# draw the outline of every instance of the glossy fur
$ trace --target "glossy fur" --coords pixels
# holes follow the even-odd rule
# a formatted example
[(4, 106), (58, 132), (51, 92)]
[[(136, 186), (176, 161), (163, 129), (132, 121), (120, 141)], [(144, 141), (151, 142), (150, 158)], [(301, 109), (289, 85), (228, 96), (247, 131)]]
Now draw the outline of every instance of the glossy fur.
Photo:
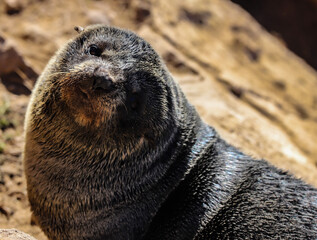
[[(99, 25), (87, 28), (67, 44), (52, 58), (36, 84), (26, 117), (26, 139), (24, 160), (28, 194), (34, 216), (45, 234), (52, 240), (157, 239), (315, 239), (317, 235), (317, 190), (262, 160), (254, 160), (223, 141), (212, 128), (201, 121), (194, 108), (190, 105), (160, 58), (147, 42), (130, 31)], [(102, 84), (101, 78), (109, 82)]]

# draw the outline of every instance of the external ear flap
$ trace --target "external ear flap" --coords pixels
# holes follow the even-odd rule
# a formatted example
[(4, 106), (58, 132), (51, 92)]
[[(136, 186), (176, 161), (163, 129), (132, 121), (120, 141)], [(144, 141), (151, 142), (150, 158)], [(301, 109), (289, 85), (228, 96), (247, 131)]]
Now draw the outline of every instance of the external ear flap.
[(83, 32), (84, 30), (84, 28), (80, 26), (75, 26), (74, 29), (76, 31), (79, 33)]

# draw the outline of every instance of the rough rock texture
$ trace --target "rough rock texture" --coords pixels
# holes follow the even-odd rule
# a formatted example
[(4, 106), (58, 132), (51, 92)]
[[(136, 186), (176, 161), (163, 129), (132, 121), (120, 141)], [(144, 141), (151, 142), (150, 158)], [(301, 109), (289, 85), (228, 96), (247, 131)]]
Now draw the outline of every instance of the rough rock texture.
[(239, 4), (251, 14), (260, 23), (273, 34), (282, 39), (287, 46), (293, 51), (308, 62), (312, 66), (317, 70), (317, 33), (316, 29), (317, 25), (317, 0), (303, 0), (299, 1), (295, 0), (262, 0), (258, 1), (240, 0), (231, 0), (234, 2)]
[(27, 234), (24, 233), (15, 229), (0, 229), (0, 239), (3, 240), (36, 240), (36, 239)]
[[(174, 72), (192, 103), (197, 106), (205, 120), (217, 128), (230, 142), (255, 156), (267, 158), (282, 167), (289, 167), (296, 172), (300, 166), (311, 164), (311, 169), (317, 161), (317, 121), (316, 100), (317, 94), (314, 90), (317, 86), (316, 73), (275, 39), (264, 31), (258, 24), (252, 23), (249, 15), (241, 12), (239, 8), (230, 3), (224, 4), (220, 0), (210, 4), (205, 0), (183, 3), (180, 9), (177, 2), (156, 1), (156, 5), (153, 9), (153, 19), (152, 30), (163, 37), (162, 41), (174, 48), (168, 53), (174, 53), (176, 59), (183, 57), (185, 64), (191, 67), (193, 73), (184, 75), (185, 71)], [(182, 16), (184, 10), (205, 16), (206, 8), (210, 14), (206, 23), (198, 25), (192, 18), (188, 18), (184, 21), (178, 21)], [(150, 40), (157, 49), (166, 57), (167, 48), (153, 39), (162, 39), (157, 36)], [(178, 14), (172, 14), (178, 8)], [(151, 31), (145, 31), (147, 35)], [(296, 164), (293, 169), (292, 163)], [(310, 88), (312, 92), (308, 94)]]
[[(1, 44), (9, 42), (16, 53), (35, 74), (40, 73), (53, 53), (68, 39), (77, 33), (72, 29), (76, 25), (87, 25), (100, 22), (131, 29), (149, 41), (167, 62), (168, 67), (180, 84), (190, 101), (195, 105), (205, 121), (214, 126), (225, 139), (245, 152), (259, 158), (264, 158), (281, 168), (286, 169), (307, 181), (317, 186), (317, 91), (317, 73), (302, 60), (286, 48), (284, 44), (264, 30), (250, 15), (231, 2), (224, 0), (177, 0), (173, 1), (157, 0), (121, 0), (97, 1), (81, 0), (63, 1), (59, 0), (53, 1), (28, 0), (23, 2), (23, 8), (15, 14), (9, 14), (4, 3), (0, 1), (0, 22), (5, 23), (0, 25)], [(0, 224), (2, 228), (16, 228), (31, 234), (39, 239), (46, 239), (38, 227), (31, 225), (31, 215), (26, 195), (25, 182), (22, 173), (21, 153), (23, 141), (23, 118), (29, 95), (27, 91), (18, 94), (7, 86), (9, 82), (14, 87), (23, 86), (28, 90), (33, 83), (32, 77), (21, 74), (20, 81), (14, 82), (4, 75), (0, 76)], [(15, 73), (19, 67), (16, 63), (11, 73)], [(6, 67), (0, 64), (0, 73)], [(0, 60), (4, 52), (0, 47)]]
[(0, 36), (0, 76), (2, 80), (3, 85), (11, 92), (18, 95), (21, 94), (30, 94), (34, 84), (38, 75), (32, 68), (27, 65), (23, 58), (17, 51), (13, 44), (6, 40)]

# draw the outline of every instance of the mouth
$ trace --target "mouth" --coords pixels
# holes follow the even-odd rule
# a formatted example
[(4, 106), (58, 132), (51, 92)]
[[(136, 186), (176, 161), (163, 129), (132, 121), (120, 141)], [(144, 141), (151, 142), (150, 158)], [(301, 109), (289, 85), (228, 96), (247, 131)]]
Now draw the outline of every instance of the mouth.
[(102, 77), (98, 76), (93, 78), (92, 90), (98, 93), (108, 94), (116, 90), (117, 88), (116, 84), (113, 81), (113, 80), (108, 77)]
[(78, 98), (86, 102), (87, 101), (95, 101), (99, 99), (100, 100), (112, 101), (118, 96), (120, 92), (118, 88), (112, 86), (108, 88), (99, 87), (92, 86), (88, 87), (85, 85), (81, 85), (77, 86), (73, 86), (72, 89), (68, 89), (76, 94), (78, 94)]
[(117, 109), (124, 97), (124, 93), (121, 84), (115, 81), (106, 74), (92, 75), (82, 74), (78, 73), (71, 73), (65, 76), (60, 82), (60, 88), (61, 98), (70, 109), (70, 114), (74, 116), (74, 120), (82, 126), (93, 126), (97, 127), (108, 123), (116, 115)]

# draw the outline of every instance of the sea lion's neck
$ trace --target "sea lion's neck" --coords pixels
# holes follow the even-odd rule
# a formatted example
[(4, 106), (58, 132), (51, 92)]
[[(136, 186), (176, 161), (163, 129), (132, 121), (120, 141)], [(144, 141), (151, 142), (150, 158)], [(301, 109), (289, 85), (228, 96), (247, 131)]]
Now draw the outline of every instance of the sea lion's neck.
[[(97, 223), (95, 227), (108, 234), (102, 237), (109, 239), (136, 239), (143, 235), (150, 224), (151, 220), (167, 197), (171, 193), (190, 170), (195, 163), (200, 148), (204, 147), (206, 138), (202, 141), (200, 133), (210, 132), (210, 140), (215, 132), (200, 120), (193, 107), (184, 102), (177, 124), (169, 126), (159, 138), (153, 139), (139, 138), (126, 144), (126, 149), (135, 149), (128, 151), (112, 148), (112, 144), (108, 145), (101, 136), (81, 130), (75, 131), (68, 126), (67, 131), (52, 131), (48, 122), (45, 127), (37, 127), (42, 128), (42, 133), (34, 135), (36, 131), (32, 134), (33, 138), (26, 142), (36, 147), (32, 156), (25, 156), (29, 158), (35, 158), (25, 167), (32, 168), (34, 164), (39, 168), (46, 168), (45, 172), (38, 171), (36, 177), (29, 179), (29, 191), (32, 191), (32, 185), (46, 186), (43, 192), (49, 192), (53, 197), (52, 204), (59, 211), (56, 215), (73, 215), (74, 222), (60, 222), (71, 230), (73, 225), (83, 225), (91, 216), (84, 214), (88, 212), (93, 216), (103, 220)], [(41, 212), (50, 210), (39, 209), (37, 215), (50, 216), (50, 214)], [(80, 232), (77, 228), (76, 235)], [(32, 199), (33, 203), (38, 200)], [(125, 235), (120, 235), (118, 231)]]

